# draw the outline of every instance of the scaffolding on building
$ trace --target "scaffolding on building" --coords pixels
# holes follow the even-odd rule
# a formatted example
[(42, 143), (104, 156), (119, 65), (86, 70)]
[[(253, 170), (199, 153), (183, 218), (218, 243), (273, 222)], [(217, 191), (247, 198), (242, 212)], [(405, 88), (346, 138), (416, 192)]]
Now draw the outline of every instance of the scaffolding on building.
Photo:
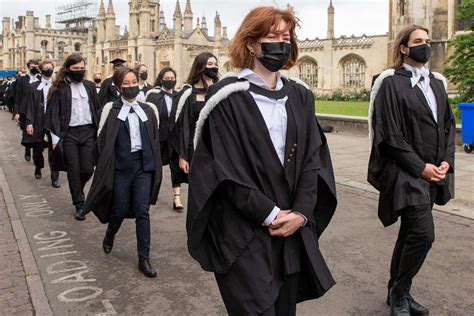
[(86, 32), (92, 27), (93, 22), (96, 18), (97, 14), (97, 4), (95, 0), (74, 0), (73, 2), (66, 4), (61, 5), (56, 7), (56, 23), (64, 25), (64, 29), (69, 31)]

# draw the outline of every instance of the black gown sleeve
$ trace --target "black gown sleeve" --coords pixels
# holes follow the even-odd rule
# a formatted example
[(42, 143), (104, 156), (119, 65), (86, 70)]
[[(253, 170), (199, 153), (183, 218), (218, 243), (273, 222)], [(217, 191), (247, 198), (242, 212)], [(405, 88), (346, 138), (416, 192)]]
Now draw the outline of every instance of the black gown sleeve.
[(228, 200), (232, 202), (237, 209), (241, 211), (242, 215), (256, 225), (262, 225), (265, 220), (272, 211), (276, 204), (264, 194), (261, 191), (249, 188), (227, 180), (222, 186)]
[(307, 137), (305, 146), (306, 150), (303, 160), (300, 174), (296, 190), (295, 198), (292, 211), (302, 213), (309, 222), (314, 222), (314, 217), (313, 213), (317, 202), (318, 182), (318, 172), (322, 166), (319, 157), (319, 151), (322, 144), (319, 126), (314, 113), (314, 96), (312, 92), (307, 89), (306, 94), (305, 110), (307, 122)]
[(188, 152), (191, 133), (191, 125), (193, 113), (192, 112), (192, 102), (190, 102), (191, 97), (189, 97), (183, 106), (179, 119), (179, 152), (179, 156), (188, 162), (189, 162)]
[(34, 91), (35, 90), (30, 87), (28, 87), (27, 91), (25, 94), (24, 98), (25, 118), (25, 122), (26, 126), (31, 125), (35, 128), (35, 111), (34, 106), (35, 108), (34, 99)]
[(406, 140), (402, 134), (401, 115), (394, 89), (390, 84), (390, 78), (386, 78), (383, 82), (374, 102), (374, 110), (375, 118), (374, 122), (375, 134), (374, 144), (379, 146), (378, 150), (380, 150), (381, 154), (385, 155), (391, 159), (395, 160), (400, 167), (415, 177), (420, 177), (425, 167), (425, 163)]
[(454, 116), (451, 109), (448, 98), (446, 101), (446, 106), (447, 108), (445, 112), (444, 119), (446, 143), (445, 158), (442, 160), (447, 162), (450, 166), (449, 173), (454, 173), (455, 155), (455, 142), (456, 126)]

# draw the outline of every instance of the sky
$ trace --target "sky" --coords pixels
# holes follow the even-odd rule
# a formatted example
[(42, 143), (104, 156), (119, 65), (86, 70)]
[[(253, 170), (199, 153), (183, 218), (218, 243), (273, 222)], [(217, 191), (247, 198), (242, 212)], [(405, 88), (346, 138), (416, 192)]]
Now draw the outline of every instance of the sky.
[[(270, 5), (285, 8), (288, 2), (293, 6), (300, 21), (300, 27), (297, 31), (297, 35), (300, 40), (304, 39), (325, 38), (327, 30), (327, 8), (330, 0), (272, 0), (190, 0), (194, 17), (194, 26), (198, 17), (206, 16), (209, 32), (212, 36), (215, 12), (219, 11), (222, 26), (228, 26), (228, 35), (232, 37), (244, 17), (252, 8), (263, 5)], [(332, 0), (335, 8), (335, 36), (343, 35), (348, 36), (353, 34), (359, 36), (363, 34), (370, 35), (385, 34), (388, 30), (388, 0)], [(44, 27), (45, 15), (51, 14), (54, 28), (54, 24), (57, 6), (71, 2), (73, 0), (0, 0), (0, 17), (8, 17), (16, 19), (20, 15), (26, 15), (26, 10), (33, 10), (35, 16), (40, 17), (40, 24)], [(116, 23), (121, 26), (122, 31), (128, 23), (128, 0), (113, 0), (116, 17)], [(173, 25), (173, 16), (176, 0), (159, 0), (164, 13), (166, 22), (169, 28)], [(180, 0), (181, 11), (184, 11), (186, 0)], [(109, 0), (103, 0), (106, 8)], [(101, 0), (96, 0), (99, 4)]]

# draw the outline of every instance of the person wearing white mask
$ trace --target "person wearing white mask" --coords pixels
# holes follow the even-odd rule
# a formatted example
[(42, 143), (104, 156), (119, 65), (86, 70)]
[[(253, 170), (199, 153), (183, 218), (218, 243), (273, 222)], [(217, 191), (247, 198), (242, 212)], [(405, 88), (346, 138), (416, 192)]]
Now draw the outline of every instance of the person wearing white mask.
[(453, 198), (450, 183), (454, 173), (455, 143), (455, 123), (446, 92), (446, 79), (440, 74), (425, 68), (431, 56), (431, 41), (427, 28), (419, 25), (410, 25), (400, 31), (395, 39), (392, 52), (393, 62), (392, 68), (381, 73), (374, 81), (371, 96), (369, 115), (369, 133), (372, 144), (368, 170), (368, 180), (379, 192), (378, 215), (384, 226), (389, 226), (401, 219), (400, 231), (393, 251), (388, 286), (387, 304), (391, 307), (390, 314), (395, 316), (428, 315), (430, 310), (415, 301), (410, 292), (413, 279), (421, 268), (434, 241), (435, 233), (432, 209), (434, 204), (443, 205)]
[[(29, 85), (24, 99), (25, 105), (26, 134), (27, 136), (23, 138), (22, 143), (29, 144), (33, 149), (33, 159), (35, 167), (35, 172), (34, 174), (36, 179), (41, 179), (42, 175), (41, 169), (44, 168), (44, 161), (43, 152), (45, 148), (48, 148), (48, 159), (51, 164), (51, 155), (52, 149), (51, 136), (44, 127), (47, 104), (48, 93), (52, 84), (52, 78), (54, 70), (54, 63), (50, 60), (42, 60), (39, 65), (39, 69), (41, 73), (41, 80), (33, 83)], [(51, 170), (51, 182), (53, 187), (57, 188), (61, 187), (58, 180), (59, 175), (58, 171)]]
[(124, 67), (116, 71), (114, 78), (114, 83), (121, 95), (120, 99), (107, 104), (103, 107), (99, 125), (95, 159), (96, 169), (91, 188), (87, 197), (85, 207), (86, 212), (92, 211), (102, 223), (108, 223), (105, 237), (102, 244), (104, 252), (108, 254), (112, 251), (115, 236), (125, 218), (135, 218), (136, 228), (138, 260), (138, 268), (147, 277), (156, 277), (157, 273), (150, 263), (150, 221), (149, 212), (150, 204), (156, 204), (162, 177), (162, 171), (158, 129), (159, 129), (159, 116), (157, 108), (152, 103), (143, 103), (137, 100), (139, 91), (138, 80), (138, 73), (130, 68)]

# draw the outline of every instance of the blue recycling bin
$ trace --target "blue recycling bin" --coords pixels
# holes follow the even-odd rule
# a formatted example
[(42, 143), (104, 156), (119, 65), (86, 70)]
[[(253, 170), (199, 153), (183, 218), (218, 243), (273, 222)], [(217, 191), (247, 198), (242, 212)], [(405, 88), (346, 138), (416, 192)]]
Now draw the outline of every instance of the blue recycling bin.
[(469, 153), (472, 152), (474, 145), (474, 103), (459, 103), (458, 106), (461, 110), (462, 126), (461, 134), (463, 146), (465, 151)]

